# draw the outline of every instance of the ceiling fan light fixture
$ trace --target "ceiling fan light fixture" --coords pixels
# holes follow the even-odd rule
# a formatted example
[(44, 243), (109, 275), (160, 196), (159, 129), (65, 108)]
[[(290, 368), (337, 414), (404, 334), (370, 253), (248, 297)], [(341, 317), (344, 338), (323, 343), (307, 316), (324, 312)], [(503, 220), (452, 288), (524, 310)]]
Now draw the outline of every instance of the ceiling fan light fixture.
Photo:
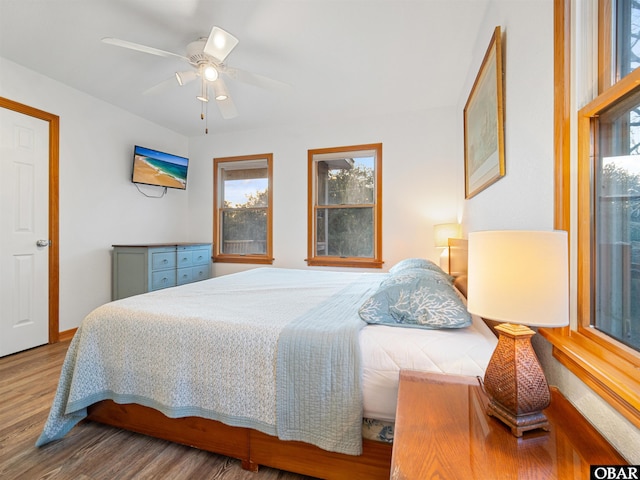
[(228, 99), (229, 95), (226, 86), (222, 80), (218, 81), (217, 81), (213, 83), (215, 100), (219, 101), (223, 101)]
[(222, 29), (214, 26), (211, 31), (204, 48), (204, 52), (214, 57), (221, 62), (223, 62), (227, 56), (235, 47), (238, 43), (238, 39), (229, 33)]
[(196, 98), (202, 102), (208, 102), (209, 100), (207, 84), (203, 76), (201, 86), (201, 93)]
[(178, 84), (179, 86), (183, 86), (189, 83), (197, 78), (197, 73), (193, 70), (189, 70), (185, 71), (175, 72), (175, 76)]
[(213, 40), (214, 45), (219, 49), (224, 49), (226, 43), (226, 35), (222, 34), (222, 32), (221, 31), (216, 29), (214, 33)]
[(212, 82), (218, 79), (218, 72), (215, 68), (215, 67), (211, 65), (207, 65), (203, 70), (205, 79)]

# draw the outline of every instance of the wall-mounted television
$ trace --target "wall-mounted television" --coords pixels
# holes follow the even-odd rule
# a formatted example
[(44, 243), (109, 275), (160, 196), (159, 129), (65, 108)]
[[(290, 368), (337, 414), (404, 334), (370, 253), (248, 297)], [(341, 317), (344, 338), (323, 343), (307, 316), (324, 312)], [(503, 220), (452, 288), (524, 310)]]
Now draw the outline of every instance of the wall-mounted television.
[(181, 189), (186, 190), (188, 163), (188, 158), (183, 157), (139, 146), (135, 146), (133, 163), (132, 178), (133, 183), (159, 186), (164, 187)]

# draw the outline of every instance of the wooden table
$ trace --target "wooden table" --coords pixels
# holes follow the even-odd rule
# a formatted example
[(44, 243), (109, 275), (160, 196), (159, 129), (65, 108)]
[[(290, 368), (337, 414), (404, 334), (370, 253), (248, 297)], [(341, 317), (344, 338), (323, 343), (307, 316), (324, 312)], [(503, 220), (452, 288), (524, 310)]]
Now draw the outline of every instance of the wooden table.
[(539, 430), (527, 432), (520, 438), (513, 436), (508, 428), (495, 418), (485, 415), (487, 399), (475, 377), (434, 374), (425, 372), (401, 371), (391, 471), (391, 480), (524, 479), (589, 479), (591, 465), (623, 465), (628, 463), (613, 448), (556, 389), (552, 389), (552, 403), (545, 411), (551, 425), (550, 431)]

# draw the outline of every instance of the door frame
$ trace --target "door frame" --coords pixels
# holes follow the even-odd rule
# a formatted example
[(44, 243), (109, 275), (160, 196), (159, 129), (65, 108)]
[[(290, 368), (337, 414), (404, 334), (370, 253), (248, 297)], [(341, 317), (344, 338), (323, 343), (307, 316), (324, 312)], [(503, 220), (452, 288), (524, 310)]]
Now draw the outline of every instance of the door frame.
[(50, 246), (48, 250), (48, 264), (49, 276), (48, 281), (49, 287), (48, 291), (49, 303), (48, 318), (49, 344), (58, 342), (60, 337), (59, 330), (59, 199), (59, 116), (19, 103), (0, 96), (0, 107), (11, 110), (46, 121), (49, 125), (49, 234)]

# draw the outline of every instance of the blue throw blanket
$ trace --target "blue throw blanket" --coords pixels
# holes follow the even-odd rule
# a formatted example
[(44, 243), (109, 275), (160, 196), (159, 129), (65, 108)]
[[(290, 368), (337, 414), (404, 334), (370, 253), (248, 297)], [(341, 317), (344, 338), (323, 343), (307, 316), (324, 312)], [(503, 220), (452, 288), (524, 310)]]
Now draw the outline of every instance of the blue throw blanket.
[(362, 444), (361, 440), (363, 409), (361, 378), (361, 359), (358, 337), (360, 329), (366, 324), (358, 315), (358, 308), (377, 288), (371, 285), (371, 278), (367, 276), (346, 287), (336, 295), (289, 324), (281, 332), (278, 348), (277, 379), (277, 426), (278, 438), (285, 440), (297, 440), (314, 444), (326, 450), (357, 455), (361, 453)]

